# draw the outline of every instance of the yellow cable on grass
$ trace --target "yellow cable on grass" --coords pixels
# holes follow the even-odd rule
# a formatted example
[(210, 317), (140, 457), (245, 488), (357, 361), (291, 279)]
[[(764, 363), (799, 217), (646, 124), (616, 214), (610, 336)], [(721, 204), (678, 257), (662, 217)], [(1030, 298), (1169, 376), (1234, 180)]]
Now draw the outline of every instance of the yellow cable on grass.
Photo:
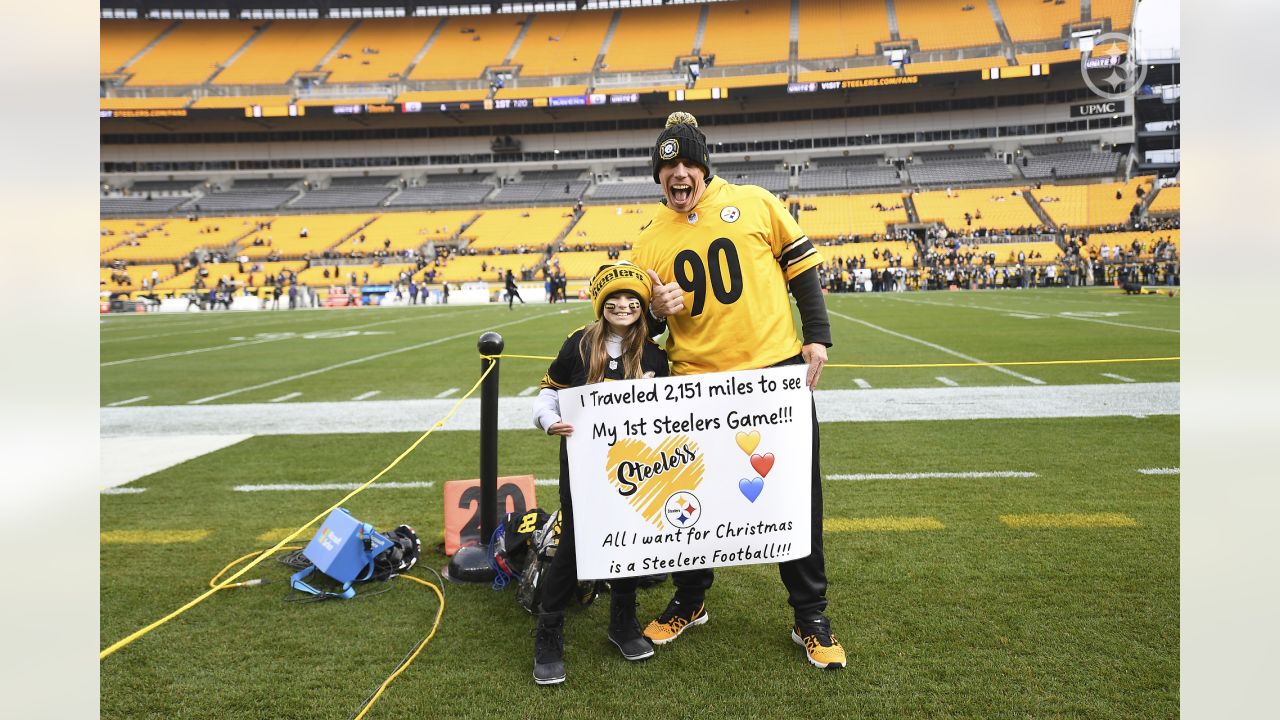
[(441, 427), (459, 408), (464, 400), (471, 396), (497, 364), (491, 364), (469, 390), (458, 401), (442, 419), (438, 421), (381, 471), (310, 521), (281, 540), (274, 546), (260, 553), (258, 557), (233, 575), (164, 617), (134, 632), (106, 648), (100, 652), (100, 661), (155, 629), (175, 618), (220, 590), (230, 586), (230, 583), (281, 549), (289, 542), (313, 525), (327, 517), (330, 513), (380, 479), (410, 454), (437, 429)]
[(387, 678), (361, 707), (358, 713), (354, 716), (353, 720), (362, 720), (386, 689), (416, 658), (433, 637), (438, 629), (443, 614), (445, 603), (444, 595), (435, 584), (409, 575), (400, 575), (400, 577), (413, 581), (430, 588), (437, 596), (439, 600), (439, 607), (432, 627), (428, 635), (416, 647), (408, 658)]

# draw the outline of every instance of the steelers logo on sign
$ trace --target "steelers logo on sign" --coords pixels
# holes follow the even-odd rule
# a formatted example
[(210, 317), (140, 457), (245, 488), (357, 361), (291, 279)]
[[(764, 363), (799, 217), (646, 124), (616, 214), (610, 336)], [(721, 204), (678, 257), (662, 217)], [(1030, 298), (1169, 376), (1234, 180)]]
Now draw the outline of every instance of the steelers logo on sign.
[(660, 160), (669, 160), (675, 158), (679, 152), (679, 141), (675, 138), (668, 138), (659, 145), (658, 152)]
[(701, 504), (698, 498), (688, 491), (680, 491), (670, 496), (664, 506), (664, 517), (669, 526), (680, 528), (694, 526), (701, 517)]
[(734, 223), (740, 216), (740, 210), (733, 206), (728, 206), (723, 208), (720, 214), (722, 220), (728, 223)]

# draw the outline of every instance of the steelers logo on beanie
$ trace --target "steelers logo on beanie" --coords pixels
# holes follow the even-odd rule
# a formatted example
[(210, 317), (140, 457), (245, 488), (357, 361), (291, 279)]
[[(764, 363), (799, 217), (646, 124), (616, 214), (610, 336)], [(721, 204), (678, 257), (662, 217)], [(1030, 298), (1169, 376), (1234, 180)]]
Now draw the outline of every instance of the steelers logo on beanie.
[(707, 180), (711, 179), (712, 169), (704, 135), (698, 127), (696, 118), (692, 114), (677, 110), (668, 116), (665, 127), (656, 140), (652, 154), (652, 169), (654, 181), (659, 182), (659, 168), (663, 162), (682, 158), (703, 168)]
[(601, 266), (591, 281), (589, 287), (589, 291), (597, 318), (601, 317), (605, 300), (613, 294), (624, 291), (634, 293), (647, 308), (651, 295), (651, 282), (646, 272), (628, 261), (618, 261), (618, 262)]

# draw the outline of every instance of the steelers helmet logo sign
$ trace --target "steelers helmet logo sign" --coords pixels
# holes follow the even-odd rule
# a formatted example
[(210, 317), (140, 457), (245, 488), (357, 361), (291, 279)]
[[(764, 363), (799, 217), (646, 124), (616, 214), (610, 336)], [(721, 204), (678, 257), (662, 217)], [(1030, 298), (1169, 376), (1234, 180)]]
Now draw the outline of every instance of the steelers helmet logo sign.
[(669, 526), (681, 527), (693, 527), (701, 517), (701, 504), (697, 497), (687, 491), (681, 491), (669, 496), (664, 506), (664, 513), (665, 519)]
[(668, 138), (659, 145), (658, 152), (660, 160), (669, 160), (675, 158), (679, 152), (679, 141), (675, 138)]
[(734, 223), (740, 216), (740, 210), (733, 206), (728, 206), (723, 208), (720, 214), (723, 221), (727, 223)]

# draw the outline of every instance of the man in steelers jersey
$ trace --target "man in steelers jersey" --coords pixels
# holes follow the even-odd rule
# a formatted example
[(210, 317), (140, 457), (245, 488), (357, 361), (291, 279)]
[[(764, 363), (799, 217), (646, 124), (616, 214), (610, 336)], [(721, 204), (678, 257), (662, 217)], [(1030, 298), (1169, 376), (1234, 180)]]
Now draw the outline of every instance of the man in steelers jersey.
[[(731, 184), (713, 174), (705, 138), (692, 114), (672, 112), (652, 149), (653, 178), (663, 188), (665, 208), (641, 231), (631, 261), (648, 272), (654, 287), (649, 313), (670, 329), (667, 345), (673, 376), (759, 368), (790, 364), (807, 364), (807, 386), (815, 388), (833, 342), (818, 273), (822, 258), (782, 203), (768, 191), (756, 186)], [(818, 668), (843, 668), (846, 657), (825, 616), (827, 584), (822, 539), (822, 502), (818, 425), (814, 414), (811, 480), (812, 550), (810, 556), (778, 564), (795, 618), (791, 639), (805, 647), (807, 659)], [(712, 569), (672, 573), (676, 591), (665, 611), (645, 629), (645, 636), (658, 646), (672, 641), (689, 628), (709, 621), (704, 598), (713, 581)], [(792, 316), (788, 291), (797, 300), (802, 326), (799, 337)]]

